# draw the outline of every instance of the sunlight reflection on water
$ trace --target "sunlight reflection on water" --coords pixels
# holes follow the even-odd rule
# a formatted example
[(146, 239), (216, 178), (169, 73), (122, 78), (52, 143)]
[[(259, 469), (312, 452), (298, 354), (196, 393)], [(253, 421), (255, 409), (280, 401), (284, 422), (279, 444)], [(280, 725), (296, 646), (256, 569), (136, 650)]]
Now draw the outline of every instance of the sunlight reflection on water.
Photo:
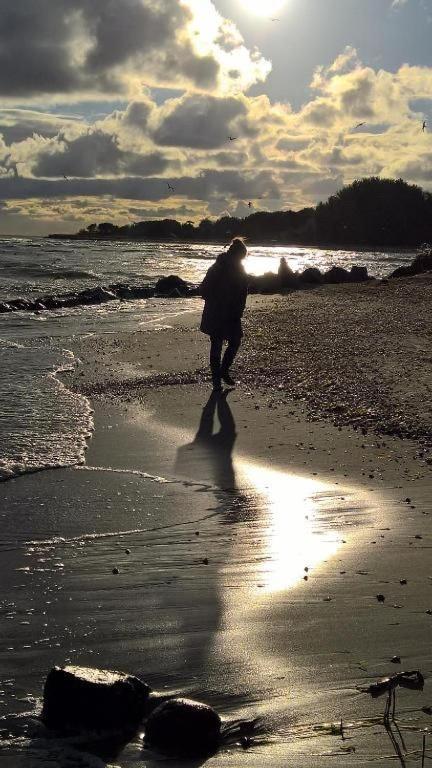
[(266, 559), (262, 566), (261, 591), (276, 592), (289, 588), (303, 579), (309, 570), (336, 553), (340, 545), (340, 538), (334, 530), (326, 531), (316, 521), (321, 493), (327, 490), (327, 486), (320, 482), (246, 462), (241, 462), (241, 471), (245, 478), (256, 490), (268, 507), (268, 524), (265, 529), (264, 555)]

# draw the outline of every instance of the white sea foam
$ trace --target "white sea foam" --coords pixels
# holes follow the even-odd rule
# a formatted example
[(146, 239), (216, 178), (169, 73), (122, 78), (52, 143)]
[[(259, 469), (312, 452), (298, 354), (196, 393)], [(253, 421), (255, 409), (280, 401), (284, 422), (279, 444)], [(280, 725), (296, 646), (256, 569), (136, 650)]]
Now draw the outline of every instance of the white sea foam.
[(8, 480), (23, 474), (49, 469), (72, 466), (84, 462), (86, 442), (93, 430), (92, 411), (88, 398), (70, 391), (58, 377), (59, 373), (73, 368), (74, 360), (72, 353), (53, 349), (44, 345), (26, 346), (8, 343), (0, 346), (0, 368), (2, 372), (0, 383), (0, 481)]

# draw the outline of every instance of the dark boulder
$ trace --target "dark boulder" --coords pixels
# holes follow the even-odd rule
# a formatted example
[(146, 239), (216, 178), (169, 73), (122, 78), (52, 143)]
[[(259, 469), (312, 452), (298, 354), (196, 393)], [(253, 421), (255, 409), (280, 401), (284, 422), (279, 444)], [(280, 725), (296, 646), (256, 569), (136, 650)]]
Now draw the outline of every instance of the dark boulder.
[(118, 672), (101, 670), (74, 666), (68, 666), (64, 668), (54, 667), (48, 674), (45, 685), (42, 718), (46, 726), (59, 730), (79, 729), (98, 730), (114, 730), (137, 727), (145, 714), (146, 704), (150, 691), (149, 686), (136, 677)]
[(278, 293), (280, 289), (280, 283), (278, 275), (271, 272), (267, 272), (262, 275), (256, 276), (252, 275), (248, 276), (248, 292), (255, 294), (271, 294)]
[(0, 314), (7, 313), (12, 311), (11, 305), (5, 302), (0, 302)]
[(302, 283), (313, 285), (319, 285), (323, 283), (323, 276), (318, 268), (312, 267), (307, 267), (301, 274), (300, 272), (299, 278)]
[(350, 272), (350, 282), (363, 282), (369, 280), (368, 272), (367, 267), (361, 266), (352, 266)]
[(189, 292), (188, 285), (182, 278), (171, 274), (170, 276), (164, 277), (158, 280), (155, 287), (155, 295), (165, 297), (180, 297), (187, 296)]
[(145, 744), (166, 754), (189, 757), (211, 754), (219, 748), (221, 737), (221, 721), (219, 715), (210, 707), (201, 703), (186, 699), (172, 699), (163, 703), (152, 712), (147, 721), (145, 728)]
[(336, 284), (350, 282), (350, 273), (345, 269), (341, 267), (337, 266), (332, 266), (328, 271), (324, 273), (323, 278), (325, 283), (332, 284)]
[(392, 278), (398, 277), (413, 276), (430, 271), (432, 271), (432, 249), (426, 249), (417, 255), (410, 265), (398, 268), (389, 276)]
[(103, 303), (117, 299), (117, 296), (112, 292), (103, 287), (96, 287), (96, 288), (85, 290), (77, 294), (77, 298), (78, 304), (98, 304)]

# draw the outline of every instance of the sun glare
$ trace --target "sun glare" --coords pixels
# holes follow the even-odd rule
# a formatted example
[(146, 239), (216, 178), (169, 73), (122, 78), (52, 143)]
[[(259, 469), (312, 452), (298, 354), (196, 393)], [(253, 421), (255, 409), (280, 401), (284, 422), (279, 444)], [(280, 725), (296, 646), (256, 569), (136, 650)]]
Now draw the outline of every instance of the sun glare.
[(241, 0), (244, 7), (252, 13), (262, 17), (275, 17), (275, 15), (281, 11), (285, 3), (285, 0)]

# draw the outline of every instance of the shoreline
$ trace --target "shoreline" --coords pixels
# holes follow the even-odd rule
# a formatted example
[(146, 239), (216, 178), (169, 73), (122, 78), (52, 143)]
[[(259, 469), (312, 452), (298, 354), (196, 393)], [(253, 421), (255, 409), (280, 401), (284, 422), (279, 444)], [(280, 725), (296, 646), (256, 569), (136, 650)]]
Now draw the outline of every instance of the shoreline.
[[(307, 401), (280, 395), (277, 360), (250, 356), (253, 351), (245, 341), (238, 370), (254, 374), (227, 397), (228, 412), (211, 401), (206, 369), (207, 339), (196, 330), (197, 313), (169, 320), (169, 327), (84, 339), (73, 345), (81, 364), (73, 375), (64, 372), (61, 379), (92, 399), (96, 429), (88, 448), (86, 467), (26, 476), (3, 485), (12, 516), (10, 537), (22, 530), (22, 546), (9, 554), (2, 578), (5, 599), (16, 602), (16, 619), (7, 623), (0, 653), (7, 678), (15, 681), (16, 696), (36, 695), (50, 666), (68, 662), (123, 669), (143, 676), (156, 688), (194, 697), (214, 705), (226, 720), (262, 717), (262, 731), (249, 750), (230, 748), (207, 761), (214, 768), (346, 767), (366, 768), (372, 759), (394, 759), (394, 749), (379, 719), (384, 706), (358, 690), (384, 675), (399, 671), (390, 658), (401, 655), (403, 668), (419, 668), (427, 677), (431, 674), (429, 565), (432, 512), (429, 465), (419, 459), (415, 442), (356, 431), (310, 414)], [(314, 297), (254, 298), (246, 321), (259, 357), (271, 338), (258, 338), (257, 327), (288, 333), (288, 317), (300, 312), (320, 324), (319, 301), (338, 302), (338, 288), (318, 289)], [(421, 734), (431, 719), (421, 708), (430, 704), (430, 680), (423, 693), (402, 691), (397, 710), (409, 751), (419, 755)], [(30, 756), (13, 739), (5, 751), (5, 768), (13, 768), (18, 753), (24, 768), (34, 768), (66, 747), (46, 738), (35, 743)], [(109, 762), (127, 768), (142, 760), (151, 768), (160, 763), (135, 739)], [(196, 441), (205, 405), (210, 403), (216, 431), (225, 425), (225, 439)], [(32, 497), (34, 517), (28, 521), (28, 497)], [(260, 367), (266, 367), (266, 379), (260, 379)], [(298, 344), (311, 332), (305, 327)], [(385, 592), (384, 606), (375, 598)]]

